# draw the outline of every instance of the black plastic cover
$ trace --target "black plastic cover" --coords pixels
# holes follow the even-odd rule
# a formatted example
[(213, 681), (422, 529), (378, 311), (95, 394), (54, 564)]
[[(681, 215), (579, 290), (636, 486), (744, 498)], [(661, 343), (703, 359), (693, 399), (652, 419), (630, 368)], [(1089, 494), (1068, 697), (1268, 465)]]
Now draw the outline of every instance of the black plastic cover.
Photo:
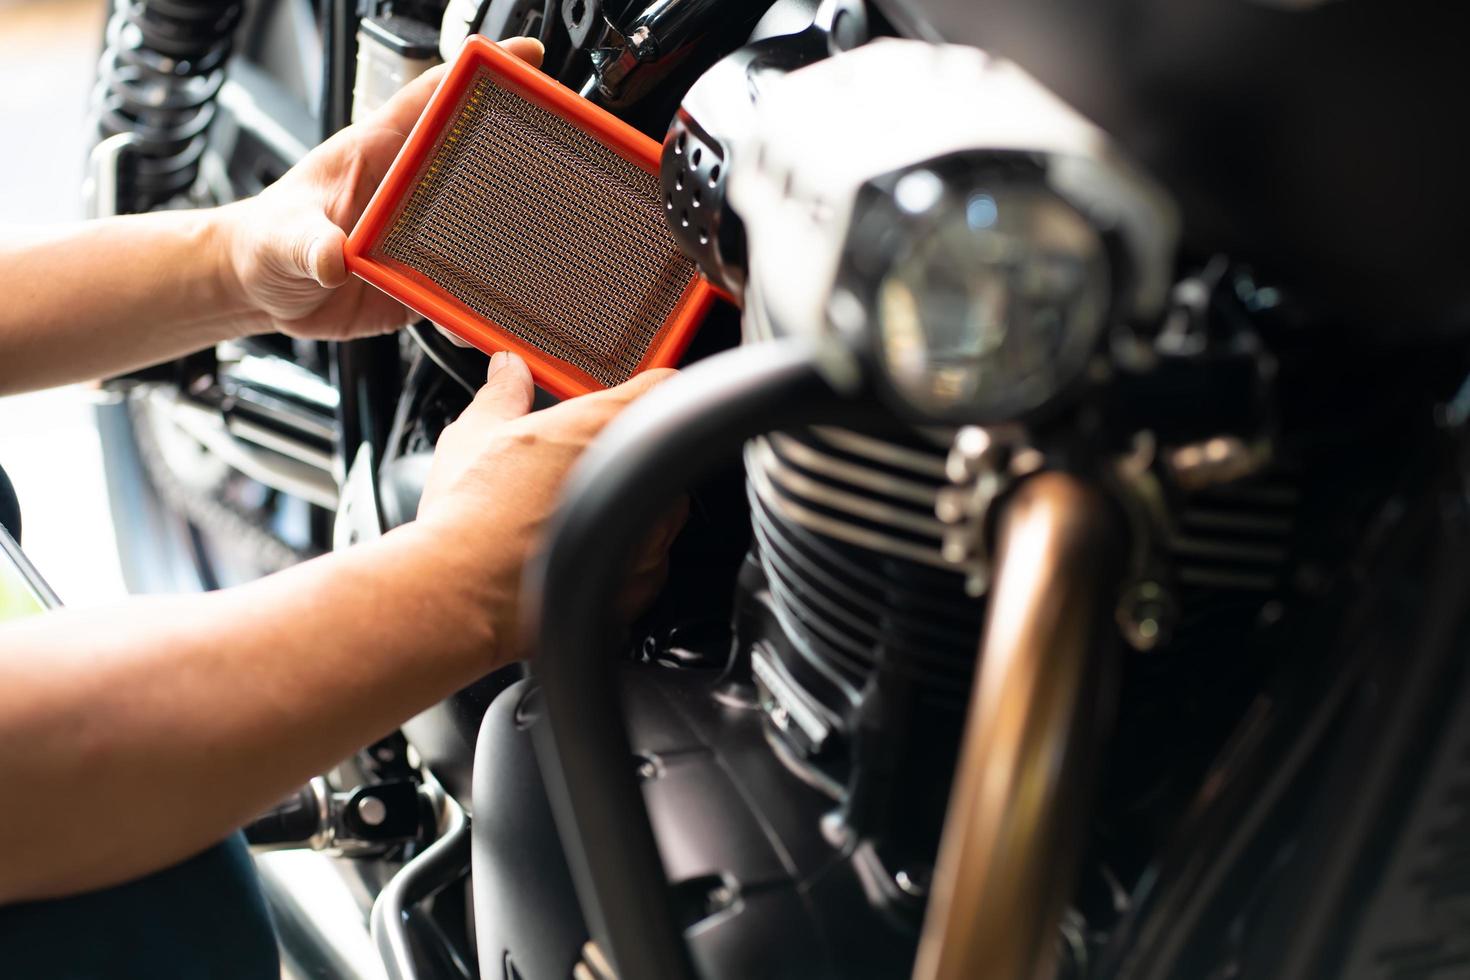
[[(834, 802), (787, 771), (766, 744), (759, 711), (722, 698), (716, 671), (630, 665), (619, 674), (634, 753), (627, 765), (637, 769), (675, 910), (698, 975), (709, 980), (757, 977), (798, 980), (906, 975), (917, 936), (869, 900), (852, 852), (838, 849), (822, 836), (821, 824)], [(476, 754), (472, 861), (477, 933), (482, 976), (568, 977), (588, 935), (533, 751), (532, 730), (544, 721), (534, 680), (510, 687), (487, 711)]]

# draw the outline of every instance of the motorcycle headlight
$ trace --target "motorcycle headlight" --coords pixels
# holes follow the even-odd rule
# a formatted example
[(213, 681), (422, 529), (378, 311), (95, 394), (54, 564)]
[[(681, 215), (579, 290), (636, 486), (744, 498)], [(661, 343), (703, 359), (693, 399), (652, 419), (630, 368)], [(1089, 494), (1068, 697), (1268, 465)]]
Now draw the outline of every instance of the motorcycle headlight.
[(872, 253), (858, 260), (865, 269), (852, 288), (872, 290), (865, 299), (877, 360), (894, 392), (924, 415), (942, 418), (1009, 419), (1034, 411), (1080, 374), (1096, 345), (1109, 312), (1112, 276), (1104, 238), (1084, 215), (1042, 182), (1011, 178), (954, 183), (935, 170), (922, 167), (896, 176), (889, 187), (877, 186), (883, 203), (871, 199), (853, 231), (868, 240), (854, 247)]
[(1089, 365), (1112, 325), (1153, 322), (1162, 313), (1173, 274), (1177, 221), (1168, 195), (1130, 164), (1108, 137), (1017, 66), (974, 49), (882, 39), (789, 73), (765, 93), (740, 152), (732, 155), (728, 201), (744, 222), (748, 257), (746, 332), (750, 338), (798, 332), (838, 332), (893, 406), (916, 422), (982, 424), (1032, 420), (1059, 409), (1085, 384)]

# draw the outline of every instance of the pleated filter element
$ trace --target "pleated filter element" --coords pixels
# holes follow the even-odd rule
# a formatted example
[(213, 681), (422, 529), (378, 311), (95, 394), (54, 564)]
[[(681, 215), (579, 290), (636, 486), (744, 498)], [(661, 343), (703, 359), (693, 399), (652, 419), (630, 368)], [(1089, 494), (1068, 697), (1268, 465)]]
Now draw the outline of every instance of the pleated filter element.
[(677, 363), (715, 296), (667, 230), (659, 181), (659, 144), (477, 35), (462, 49), (351, 235), (347, 247), (348, 269), (484, 351), (511, 350), (525, 357), (538, 383), (559, 396), (569, 396), (615, 385), (643, 370)]

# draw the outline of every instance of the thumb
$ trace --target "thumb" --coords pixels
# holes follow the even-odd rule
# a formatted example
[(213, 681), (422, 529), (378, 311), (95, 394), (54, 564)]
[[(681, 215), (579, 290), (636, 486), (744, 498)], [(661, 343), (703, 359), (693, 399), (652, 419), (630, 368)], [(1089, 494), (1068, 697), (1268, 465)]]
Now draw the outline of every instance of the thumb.
[(511, 352), (498, 352), (491, 357), (488, 370), (486, 383), (476, 395), (472, 407), (476, 413), (484, 413), (495, 419), (508, 420), (523, 416), (530, 410), (534, 393), (534, 387), (530, 370), (523, 359)]
[(318, 216), (298, 239), (293, 255), (299, 274), (315, 281), (324, 288), (336, 288), (344, 284), (347, 278), (344, 251), (347, 236), (340, 228), (323, 214)]

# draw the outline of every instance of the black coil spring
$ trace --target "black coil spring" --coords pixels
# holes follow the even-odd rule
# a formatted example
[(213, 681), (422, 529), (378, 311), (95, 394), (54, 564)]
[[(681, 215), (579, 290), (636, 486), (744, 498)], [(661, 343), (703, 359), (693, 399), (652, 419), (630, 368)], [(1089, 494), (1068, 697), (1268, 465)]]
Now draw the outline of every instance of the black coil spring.
[(123, 211), (149, 210), (186, 191), (196, 179), (233, 42), (234, 30), (242, 15), (242, 0), (119, 0), (107, 28), (95, 101), (100, 138), (128, 132), (134, 135), (118, 203)]

